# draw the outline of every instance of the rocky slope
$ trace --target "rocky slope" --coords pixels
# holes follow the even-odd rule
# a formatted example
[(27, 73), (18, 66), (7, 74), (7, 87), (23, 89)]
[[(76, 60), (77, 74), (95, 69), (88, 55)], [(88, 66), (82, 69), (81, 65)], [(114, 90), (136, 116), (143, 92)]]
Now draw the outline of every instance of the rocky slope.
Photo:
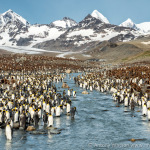
[(130, 28), (117, 26), (118, 25), (114, 25), (107, 23), (103, 22), (99, 19), (96, 18), (89, 14), (88, 16), (87, 16), (80, 22), (75, 26), (71, 28), (70, 28), (58, 38), (55, 40), (51, 40), (44, 42), (38, 44), (33, 47), (42, 49), (51, 50), (66, 50), (83, 50), (85, 51), (90, 49), (94, 47), (97, 42), (108, 41), (116, 42), (119, 41), (129, 41), (134, 39), (138, 36), (135, 30)]
[(145, 23), (137, 25), (130, 19), (121, 24), (120, 26), (111, 24), (106, 17), (96, 10), (95, 10), (90, 14), (86, 16), (83, 20), (78, 23), (72, 19), (65, 17), (61, 20), (58, 20), (46, 25), (42, 24), (38, 24), (32, 25), (25, 19), (11, 10), (8, 11), (0, 15), (0, 45), (6, 46), (21, 47), (25, 47), (29, 49), (31, 48), (44, 49), (49, 51), (53, 50), (54, 51), (79, 51), (86, 52), (91, 50), (98, 46), (105, 41), (113, 43), (120, 42), (126, 42), (131, 41), (138, 38), (142, 36), (145, 37), (149, 32), (149, 28), (147, 27), (149, 23)]

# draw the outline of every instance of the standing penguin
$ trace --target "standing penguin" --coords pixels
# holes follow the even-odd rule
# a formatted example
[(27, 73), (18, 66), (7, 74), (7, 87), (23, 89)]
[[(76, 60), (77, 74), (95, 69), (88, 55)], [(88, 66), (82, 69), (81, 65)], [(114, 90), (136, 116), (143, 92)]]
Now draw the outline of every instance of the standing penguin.
[(42, 107), (38, 108), (38, 111), (39, 119), (43, 118), (42, 117), (42, 112), (41, 108)]
[(90, 91), (93, 91), (93, 88), (91, 84), (90, 87)]
[(18, 111), (15, 111), (14, 114), (14, 121), (15, 123), (19, 121), (19, 118)]
[(53, 116), (50, 114), (49, 113), (48, 120), (48, 127), (52, 127), (53, 125)]
[(142, 113), (144, 117), (145, 116), (147, 115), (147, 107), (145, 102), (142, 109)]
[(67, 105), (66, 112), (69, 113), (70, 113), (70, 106), (71, 108), (70, 103), (67, 103)]
[(43, 121), (46, 125), (48, 119), (46, 111), (44, 109), (43, 116)]
[(73, 91), (73, 97), (76, 97), (76, 91)]
[(9, 123), (7, 122), (5, 130), (5, 134), (7, 139), (10, 140), (12, 139), (12, 133), (13, 135), (12, 130), (12, 129)]
[(39, 118), (38, 111), (36, 109), (33, 117), (34, 122), (34, 126), (37, 127), (38, 126)]
[(68, 96), (71, 96), (71, 93), (69, 87), (68, 90)]
[(128, 97), (126, 96), (124, 100), (124, 106), (127, 107), (128, 107), (129, 103), (128, 101)]
[(131, 100), (131, 110), (134, 110), (135, 104), (134, 100), (132, 98)]
[(61, 109), (60, 106), (56, 106), (56, 117), (60, 117), (61, 113)]
[(20, 116), (20, 127), (25, 130), (26, 126), (26, 116), (24, 112), (24, 110)]
[(51, 114), (54, 115), (55, 107), (52, 107), (51, 110)]
[(76, 107), (72, 107), (70, 111), (71, 117), (72, 118), (74, 118), (76, 110)]

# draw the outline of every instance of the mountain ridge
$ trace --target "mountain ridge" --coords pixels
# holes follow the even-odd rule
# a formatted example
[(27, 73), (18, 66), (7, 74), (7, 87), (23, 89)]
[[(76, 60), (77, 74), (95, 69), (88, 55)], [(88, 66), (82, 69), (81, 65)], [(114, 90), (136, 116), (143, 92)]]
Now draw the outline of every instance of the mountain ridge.
[(25, 46), (31, 48), (37, 48), (49, 50), (62, 51), (66, 50), (71, 51), (81, 50), (84, 51), (88, 50), (94, 47), (97, 43), (105, 41), (116, 42), (122, 42), (129, 41), (135, 39), (144, 34), (136, 29), (132, 27), (127, 26), (127, 27), (110, 24), (106, 17), (104, 17), (101, 13), (96, 10), (89, 14), (82, 20), (78, 23), (72, 19), (65, 17), (61, 20), (57, 20), (49, 24), (36, 24), (32, 25), (26, 20), (22, 17), (11, 10), (8, 11), (0, 15), (0, 45), (7, 46)]
[(128, 19), (119, 25), (120, 26), (132, 28), (136, 30), (140, 31), (144, 33), (148, 33), (148, 31), (150, 35), (150, 22), (144, 22), (139, 24), (135, 24), (129, 17)]

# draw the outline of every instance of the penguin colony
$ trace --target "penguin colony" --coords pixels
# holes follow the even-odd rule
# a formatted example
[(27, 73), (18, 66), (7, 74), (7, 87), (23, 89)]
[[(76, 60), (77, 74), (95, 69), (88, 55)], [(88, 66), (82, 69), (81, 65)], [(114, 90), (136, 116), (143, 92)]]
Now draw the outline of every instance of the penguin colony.
[(44, 124), (48, 127), (52, 127), (54, 122), (54, 117), (59, 117), (63, 114), (71, 115), (72, 118), (74, 118), (76, 107), (71, 107), (71, 103), (72, 103), (70, 99), (71, 93), (69, 93), (69, 97), (64, 91), (62, 96), (61, 93), (57, 93), (57, 89), (54, 82), (62, 82), (66, 74), (53, 74), (49, 72), (45, 71), (39, 71), (37, 72), (25, 72), (27, 73), (20, 72), (16, 72), (12, 73), (8, 72), (4, 72), (0, 74), (0, 128), (5, 128), (6, 138), (10, 140), (12, 139), (12, 129), (20, 129), (24, 130), (31, 126), (37, 128), (40, 120), (43, 120)]
[(0, 54), (0, 71), (12, 71), (10, 72), (17, 71), (25, 71), (23, 72), (30, 71), (48, 70), (54, 71), (63, 72), (67, 69), (70, 68), (71, 70), (78, 71), (78, 70), (82, 71), (86, 69), (88, 67), (94, 66), (93, 64), (89, 62), (87, 65), (87, 62), (81, 60), (77, 60), (64, 58), (50, 57), (49, 54), (45, 55), (23, 55), (19, 54), (3, 55)]
[(117, 104), (124, 104), (125, 107), (129, 107), (133, 111), (136, 106), (140, 106), (142, 109), (142, 115), (148, 118), (149, 122), (150, 120), (150, 67), (148, 66), (128, 66), (130, 67), (126, 67), (115, 69), (102, 71), (98, 73), (87, 73), (84, 75), (78, 76), (74, 78), (75, 83), (80, 87), (81, 87), (87, 90), (87, 89), (91, 91), (94, 89), (103, 93), (104, 92), (111, 93), (114, 100), (115, 101), (119, 103)]

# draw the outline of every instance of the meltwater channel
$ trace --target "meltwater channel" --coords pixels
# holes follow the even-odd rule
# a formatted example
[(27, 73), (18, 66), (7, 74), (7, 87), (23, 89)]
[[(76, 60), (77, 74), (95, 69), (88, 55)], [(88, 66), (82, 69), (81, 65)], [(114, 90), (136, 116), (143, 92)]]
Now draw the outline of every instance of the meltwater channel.
[[(52, 135), (47, 129), (45, 134), (36, 135), (30, 132), (18, 130), (13, 130), (13, 137), (12, 141), (6, 140), (5, 135), (5, 130), (0, 128), (0, 150), (62, 150), (82, 150), (109, 149), (113, 150), (122, 149), (126, 149), (131, 150), (136, 149), (150, 149), (150, 122), (146, 121), (148, 120), (142, 116), (141, 109), (140, 107), (136, 107), (134, 111), (131, 111), (130, 108), (125, 108), (122, 104), (120, 107), (116, 107), (117, 103), (113, 101), (112, 96), (108, 94), (93, 90), (92, 92), (88, 91), (90, 93), (86, 95), (81, 94), (84, 89), (77, 86), (74, 82), (73, 77), (77, 76), (79, 74), (77, 73), (70, 74), (71, 80), (68, 75), (64, 80), (71, 88), (77, 92), (77, 97), (75, 98), (71, 97), (73, 107), (76, 106), (77, 112), (74, 119), (69, 116), (64, 115), (58, 118), (54, 118), (54, 127), (61, 129), (61, 133), (56, 135)], [(55, 83), (59, 92), (62, 93), (64, 89), (61, 89), (62, 83), (58, 82), (60, 83)], [(136, 141), (131, 143), (130, 139), (139, 139)], [(67, 88), (66, 91), (67, 94)]]

